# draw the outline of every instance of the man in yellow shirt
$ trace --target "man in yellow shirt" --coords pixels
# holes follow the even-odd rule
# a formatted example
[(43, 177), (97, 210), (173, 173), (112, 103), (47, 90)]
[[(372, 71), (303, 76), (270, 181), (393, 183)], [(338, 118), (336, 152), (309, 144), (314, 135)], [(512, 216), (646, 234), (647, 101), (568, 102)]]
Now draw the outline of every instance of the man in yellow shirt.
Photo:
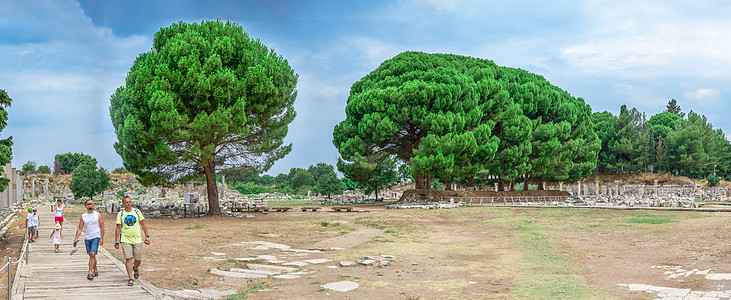
[(115, 248), (118, 250), (121, 244), (126, 263), (126, 267), (129, 278), (128, 282), (128, 286), (134, 285), (134, 278), (139, 278), (139, 267), (141, 263), (142, 251), (142, 244), (143, 240), (141, 234), (141, 230), (144, 231), (145, 237), (143, 242), (149, 246), (150, 240), (144, 217), (138, 209), (132, 207), (131, 197), (127, 196), (123, 196), (122, 203), (124, 208), (117, 216), (115, 234)]

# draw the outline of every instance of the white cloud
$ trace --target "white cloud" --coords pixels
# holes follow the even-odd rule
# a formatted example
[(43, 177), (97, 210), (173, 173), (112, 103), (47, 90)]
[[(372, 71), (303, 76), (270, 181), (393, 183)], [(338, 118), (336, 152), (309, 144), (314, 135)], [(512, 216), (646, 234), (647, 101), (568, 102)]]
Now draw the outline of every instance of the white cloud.
[(717, 89), (697, 89), (697, 90), (686, 92), (685, 95), (688, 98), (695, 100), (716, 100), (720, 98), (720, 91)]
[(8, 21), (0, 26), (0, 36), (4, 36), (0, 48), (3, 58), (0, 62), (0, 83), (14, 101), (9, 111), (8, 127), (2, 132), (3, 136), (13, 135), (14, 144), (13, 164), (19, 166), (30, 159), (41, 163), (52, 159), (55, 154), (70, 152), (83, 152), (96, 156), (103, 167), (119, 166), (122, 162), (111, 146), (115, 140), (112, 126), (108, 116), (109, 98), (116, 88), (124, 83), (125, 75), (137, 55), (151, 48), (151, 38), (136, 36), (123, 38), (114, 36), (110, 28), (95, 27), (76, 1), (4, 1), (0, 19)]

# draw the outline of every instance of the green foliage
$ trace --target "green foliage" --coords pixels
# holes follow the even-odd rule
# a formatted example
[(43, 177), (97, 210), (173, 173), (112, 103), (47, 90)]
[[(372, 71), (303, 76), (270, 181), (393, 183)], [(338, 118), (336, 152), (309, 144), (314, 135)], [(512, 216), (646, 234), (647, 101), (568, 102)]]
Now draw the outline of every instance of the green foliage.
[(287, 182), (287, 185), (295, 189), (298, 189), (304, 186), (310, 187), (315, 186), (316, 182), (314, 176), (306, 170), (299, 168), (292, 168), (290, 172), (290, 177)]
[(107, 171), (101, 167), (97, 168), (95, 159), (92, 161), (83, 161), (73, 172), (73, 176), (71, 181), (70, 188), (74, 195), (75, 199), (78, 199), (86, 197), (92, 198), (106, 189), (110, 181)]
[(338, 169), (347, 177), (361, 186), (366, 194), (376, 192), (376, 200), (378, 200), (378, 192), (383, 188), (398, 182), (399, 178), (394, 157), (388, 157), (380, 162), (370, 163), (360, 156), (356, 156), (355, 160), (351, 165), (339, 160), (338, 165)]
[(353, 190), (358, 188), (357, 183), (347, 177), (343, 177), (341, 180), (343, 184), (345, 190)]
[(252, 182), (248, 182), (246, 183), (239, 183), (235, 185), (234, 189), (238, 191), (242, 194), (250, 194), (269, 193), (273, 193), (274, 191), (275, 190), (271, 187), (258, 184)]
[(176, 23), (155, 33), (152, 50), (137, 57), (128, 74), (125, 85), (119, 88), (111, 97), (110, 114), (118, 140), (114, 147), (122, 158), (126, 169), (140, 176), (142, 184), (169, 182), (184, 174), (205, 174), (209, 193), (210, 214), (219, 214), (217, 190), (215, 186), (216, 170), (229, 167), (251, 166), (258, 170), (268, 170), (275, 161), (291, 152), (291, 145), (282, 145), (288, 126), (295, 117), (294, 104), (296, 96), (295, 86), (298, 78), (286, 60), (260, 42), (249, 37), (239, 25), (230, 22), (204, 21), (200, 23)]
[(116, 194), (120, 199), (125, 196), (126, 192), (126, 189), (122, 189), (122, 190), (116, 192)]
[(666, 107), (666, 112), (668, 112), (676, 115), (680, 118), (682, 118), (686, 115), (682, 111), (680, 106), (678, 105), (676, 100), (675, 99), (671, 99), (668, 103)]
[(49, 166), (41, 165), (41, 167), (40, 165), (36, 171), (36, 172), (40, 174), (51, 174), (52, 171), (51, 170)]
[(548, 181), (564, 180), (573, 181), (590, 174), (595, 167), (601, 143), (594, 133), (590, 114), (592, 109), (580, 98), (574, 98), (542, 77), (523, 70), (497, 66), (492, 61), (449, 54), (430, 54), (415, 52), (404, 52), (384, 62), (375, 70), (353, 84), (346, 108), (346, 119), (334, 128), (333, 141), (345, 164), (353, 163), (361, 157), (370, 162), (380, 161), (389, 154), (411, 165), (417, 188), (423, 187), (424, 174), (445, 182), (469, 182), (479, 172), (485, 170), (503, 180), (511, 181), (524, 173)]
[(628, 111), (626, 105), (622, 105), (620, 109), (620, 113), (615, 124), (615, 129), (614, 138), (610, 143), (608, 150), (612, 153), (614, 169), (623, 172), (641, 171), (648, 164), (650, 140), (650, 136), (647, 127), (644, 113), (640, 113), (635, 107)]
[(354, 162), (357, 154), (373, 161), (380, 161), (392, 154), (402, 161), (411, 163), (417, 184), (421, 184), (421, 176), (432, 173), (445, 178), (472, 175), (495, 154), (498, 140), (493, 139), (491, 133), (494, 123), (485, 112), (492, 112), (493, 100), (500, 84), (494, 79), (499, 70), (492, 61), (448, 54), (429, 54), (417, 52), (404, 52), (389, 60), (385, 61), (375, 70), (353, 84), (346, 108), (346, 119), (334, 128), (333, 142), (345, 163)]
[(20, 175), (25, 175), (34, 174), (37, 172), (36, 167), (36, 162), (30, 161), (29, 161), (23, 165), (20, 172)]
[(61, 174), (69, 174), (75, 170), (79, 166), (83, 163), (88, 162), (94, 165), (97, 165), (97, 160), (89, 155), (81, 153), (66, 153), (64, 154), (57, 154), (55, 157), (54, 170), (54, 174), (58, 175)]
[(401, 177), (400, 182), (402, 182), (409, 183), (414, 182), (414, 178), (412, 169), (411, 164), (403, 163), (398, 166), (398, 172), (400, 179)]
[(344, 186), (343, 182), (338, 179), (335, 173), (331, 169), (332, 173), (326, 173), (319, 177), (318, 182), (317, 181), (318, 192), (323, 195), (342, 194), (344, 190)]
[[(6, 109), (11, 106), (12, 100), (4, 89), (0, 89), (0, 133), (7, 126), (8, 114)], [(0, 165), (4, 166), (11, 161), (12, 157), (12, 150), (11, 146), (13, 145), (12, 138), (13, 137), (9, 137), (5, 139), (0, 139)], [(4, 177), (0, 177), (0, 192), (4, 191), (10, 181), (9, 179)]]
[(118, 167), (113, 170), (112, 173), (117, 174), (123, 174), (127, 173), (127, 170), (122, 166), (123, 167)]
[(710, 175), (705, 179), (707, 180), (709, 185), (711, 186), (715, 186), (719, 184), (721, 180), (721, 178), (715, 175)]

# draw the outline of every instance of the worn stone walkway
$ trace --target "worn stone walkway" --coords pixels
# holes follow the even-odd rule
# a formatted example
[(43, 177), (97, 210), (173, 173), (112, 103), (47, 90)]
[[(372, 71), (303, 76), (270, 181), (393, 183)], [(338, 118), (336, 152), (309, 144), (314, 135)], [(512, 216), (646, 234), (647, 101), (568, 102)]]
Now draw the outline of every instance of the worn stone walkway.
[[(66, 219), (63, 225), (63, 239), (58, 253), (54, 253), (54, 246), (52, 240), (49, 236), (53, 230), (54, 222), (54, 215), (50, 210), (50, 206), (42, 206), (37, 208), (40, 216), (39, 237), (34, 243), (25, 243), (25, 247), (30, 247), (28, 252), (28, 265), (23, 260), (20, 264), (13, 283), (13, 300), (20, 299), (157, 299), (163, 298), (161, 291), (141, 278), (136, 281), (133, 287), (126, 286), (128, 277), (123, 264), (100, 246), (97, 257), (99, 276), (90, 281), (86, 277), (88, 270), (88, 258), (83, 241), (83, 231), (80, 237), (79, 250), (74, 255), (69, 255), (78, 223), (78, 219), (70, 220)], [(115, 232), (105, 232), (107, 236)]]

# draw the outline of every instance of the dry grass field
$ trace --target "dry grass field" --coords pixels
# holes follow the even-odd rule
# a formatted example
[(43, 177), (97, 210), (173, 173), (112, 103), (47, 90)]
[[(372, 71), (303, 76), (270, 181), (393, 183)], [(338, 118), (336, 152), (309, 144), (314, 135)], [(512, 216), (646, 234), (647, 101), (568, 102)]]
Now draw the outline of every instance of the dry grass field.
[[(207, 217), (180, 219), (147, 219), (153, 244), (145, 247), (141, 276), (158, 287), (172, 290), (197, 289), (238, 290), (231, 299), (554, 299), (654, 299), (655, 295), (643, 292), (633, 292), (616, 284), (644, 284), (706, 291), (731, 290), (730, 281), (710, 281), (699, 275), (671, 278), (656, 266), (681, 266), (685, 269), (711, 270), (718, 273), (731, 273), (731, 245), (727, 242), (731, 237), (731, 213), (716, 213), (680, 211), (624, 210), (588, 208), (526, 208), (492, 207), (433, 210), (389, 210), (372, 206), (366, 208), (370, 212), (299, 212), (253, 214), (254, 218)], [(287, 261), (325, 258), (332, 261), (299, 267), (303, 273), (298, 279), (240, 279), (224, 277), (210, 273), (214, 269), (246, 268), (246, 263), (235, 258), (255, 259), (261, 264), (268, 255)], [(366, 256), (378, 257), (393, 255), (391, 265), (340, 267), (339, 261), (353, 261)], [(287, 245), (294, 249), (326, 249), (320, 253), (304, 253), (273, 249), (255, 250), (253, 240)], [(357, 282), (361, 285), (353, 291), (339, 292), (321, 288), (323, 284), (344, 280)], [(106, 215), (106, 245), (113, 245), (113, 215)], [(122, 251), (106, 246), (117, 257)], [(73, 208), (77, 217), (82, 207)], [(333, 246), (344, 250), (330, 250)]]

